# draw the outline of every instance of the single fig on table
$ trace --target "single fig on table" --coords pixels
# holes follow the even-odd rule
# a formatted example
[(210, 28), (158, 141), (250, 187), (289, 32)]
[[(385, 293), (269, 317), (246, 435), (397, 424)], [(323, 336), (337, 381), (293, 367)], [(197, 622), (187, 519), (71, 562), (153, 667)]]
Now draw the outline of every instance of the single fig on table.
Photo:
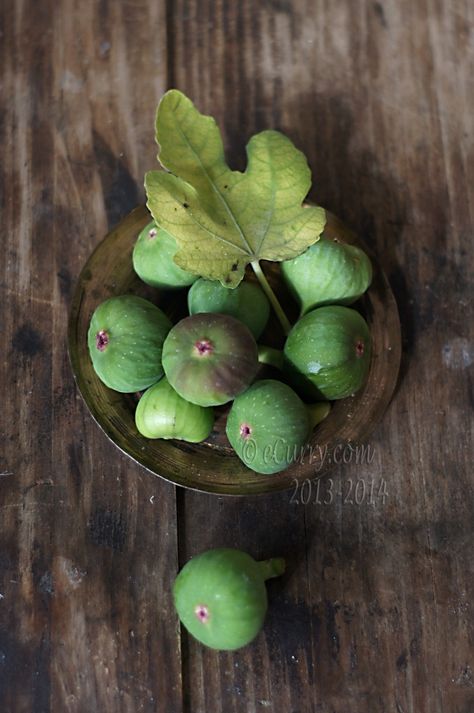
[(152, 386), (141, 396), (135, 414), (135, 420), (138, 431), (144, 436), (148, 438), (178, 439), (194, 443), (200, 442), (207, 438), (212, 430), (214, 421), (213, 409), (192, 404), (181, 397), (170, 385), (164, 376), (160, 381)]
[(99, 305), (93, 314), (88, 331), (88, 347), (95, 372), (104, 384), (110, 388), (123, 393), (130, 393), (146, 389), (161, 378), (163, 371), (161, 359), (163, 343), (172, 325), (167, 316), (157, 307), (150, 302), (140, 297), (131, 294), (111, 298)]
[(236, 549), (214, 549), (203, 553), (191, 559), (178, 574), (173, 587), (174, 603), (182, 624), (198, 641), (211, 648), (221, 650), (235, 650), (248, 644), (256, 637), (263, 625), (267, 607), (267, 596), (265, 580), (283, 574), (285, 567), (285, 560), (278, 558), (258, 562), (246, 553)]
[(192, 286), (188, 293), (188, 306), (190, 314), (205, 313), (211, 312), (231, 315), (244, 323), (251, 331), (255, 339), (259, 338), (268, 321), (270, 310), (270, 305), (266, 296), (260, 287), (254, 283), (242, 281), (236, 288), (231, 289), (224, 287), (220, 282), (200, 278)]
[(300, 456), (310, 432), (311, 426), (308, 410), (297, 394), (288, 385), (276, 380), (269, 379), (256, 382), (246, 391), (235, 399), (227, 418), (226, 434), (232, 446), (241, 460), (251, 469), (257, 472), (267, 474), (275, 473), (285, 469), (292, 462)]
[(259, 367), (257, 345), (252, 335), (246, 326), (231, 316), (211, 313), (203, 313), (187, 317), (176, 324), (169, 333), (163, 346), (163, 366), (169, 383), (184, 399), (200, 406), (212, 406), (226, 403), (246, 389), (254, 378)]
[(290, 290), (300, 303), (302, 315), (318, 306), (337, 303), (342, 304), (350, 304), (359, 298), (368, 288), (372, 280), (372, 266), (369, 258), (360, 248), (323, 237), (297, 257), (281, 262), (282, 275)]
[(174, 261), (174, 257), (178, 250), (178, 246), (173, 236), (157, 226), (155, 222), (151, 222), (141, 231), (134, 247), (132, 259), (135, 272), (145, 283), (158, 288), (169, 289), (186, 287), (193, 284), (199, 277), (180, 268)]
[(363, 318), (356, 310), (341, 306), (324, 306), (309, 312), (296, 323), (288, 335), (284, 349), (285, 369), (296, 389), (308, 399), (321, 398), (332, 400), (342, 399), (358, 391), (365, 383), (370, 365), (371, 351), (371, 340), (368, 326)]

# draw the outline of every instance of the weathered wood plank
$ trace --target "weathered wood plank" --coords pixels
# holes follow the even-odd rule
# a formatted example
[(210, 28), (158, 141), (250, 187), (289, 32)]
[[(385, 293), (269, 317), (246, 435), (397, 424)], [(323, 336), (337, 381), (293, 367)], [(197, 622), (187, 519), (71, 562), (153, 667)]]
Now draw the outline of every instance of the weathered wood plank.
[(3, 3), (2, 8), (2, 66), (4, 70), (2, 135), (4, 183), (2, 221), (4, 243), (1, 279), (2, 329), (5, 351), (0, 382), (4, 399), (0, 477), (1, 530), (0, 541), (0, 708), (10, 713), (60, 711), (180, 711), (182, 701), (179, 630), (171, 616), (170, 585), (177, 567), (174, 489), (142, 471), (112, 446), (92, 421), (75, 390), (66, 352), (67, 315), (74, 282), (87, 256), (106, 231), (142, 199), (143, 172), (154, 162), (153, 118), (157, 99), (165, 88), (167, 66), (164, 5), (144, 2), (82, 3), (66, 0), (60, 3)]
[[(466, 713), (474, 706), (472, 602), (474, 579), (472, 557), (473, 486), (469, 463), (472, 451), (469, 392), (474, 353), (470, 304), (472, 292), (472, 254), (467, 253), (472, 231), (474, 152), (469, 122), (473, 112), (473, 11), (469, 3), (411, 2), (316, 3), (303, 1), (238, 3), (179, 0), (173, 4), (174, 83), (221, 123), (230, 160), (240, 169), (244, 163), (244, 146), (252, 132), (269, 127), (283, 129), (307, 154), (314, 173), (313, 197), (352, 225), (377, 252), (391, 278), (401, 309), (405, 347), (402, 381), (392, 407), (369, 442), (376, 456), (370, 465), (352, 463), (336, 469), (333, 479), (320, 485), (328, 504), (289, 505), (289, 496), (234, 503), (187, 492), (180, 502), (182, 559), (216, 544), (233, 544), (265, 557), (286, 549), (296, 564), (286, 581), (272, 583), (273, 606), (264, 632), (252, 647), (232, 655), (215, 655), (188, 641), (185, 671), (189, 710), (357, 711), (384, 712), (456, 711)], [(355, 504), (355, 487), (378, 490), (385, 480), (388, 496)]]
[[(391, 278), (401, 309), (405, 342), (403, 376), (394, 403), (371, 440), (373, 463), (340, 465), (306, 506), (290, 501), (291, 493), (267, 499), (233, 501), (180, 492), (180, 560), (219, 544), (240, 546), (259, 558), (282, 553), (289, 561), (289, 573), (269, 586), (271, 606), (266, 627), (253, 646), (231, 655), (211, 653), (183, 635), (184, 710), (199, 711), (441, 712), (468, 713), (473, 707), (472, 425), (470, 420), (473, 350), (471, 307), (474, 154), (470, 122), (473, 112), (473, 7), (467, 0), (444, 3), (431, 0), (346, 3), (293, 0), (230, 3), (205, 0), (150, 3), (146, 0), (88, 3), (63, 0), (53, 8), (52, 3), (3, 3), (0, 13), (3, 113), (1, 122), (4, 248), (0, 287), (3, 307), (0, 328), (7, 347), (0, 378), (4, 396), (0, 472), (0, 701), (5, 711), (182, 711), (180, 642), (168, 592), (177, 565), (174, 491), (132, 465), (111, 446), (90, 419), (74, 390), (65, 353), (67, 310), (75, 275), (105, 229), (142, 200), (142, 173), (154, 163), (153, 114), (168, 77), (221, 123), (232, 162), (242, 168), (245, 142), (254, 131), (271, 126), (282, 129), (307, 153), (316, 178), (312, 197), (345, 219), (376, 249)], [(359, 506), (355, 501), (358, 482), (367, 489)], [(367, 497), (374, 482), (373, 505)]]

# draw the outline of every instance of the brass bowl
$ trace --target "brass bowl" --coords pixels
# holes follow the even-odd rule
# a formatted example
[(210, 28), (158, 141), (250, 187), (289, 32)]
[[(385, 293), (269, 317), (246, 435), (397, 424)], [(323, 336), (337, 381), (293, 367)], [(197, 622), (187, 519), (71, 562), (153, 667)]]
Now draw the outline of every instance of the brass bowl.
[[(186, 314), (186, 291), (161, 291), (145, 286), (135, 274), (132, 265), (132, 249), (139, 233), (151, 219), (145, 207), (138, 207), (102, 240), (90, 257), (80, 275), (71, 307), (68, 338), (71, 364), (79, 390), (93, 417), (109, 438), (124, 452), (151, 472), (175, 484), (201, 491), (225, 495), (251, 495), (286, 490), (305, 480), (324, 475), (333, 465), (327, 455), (350, 445), (363, 444), (382, 416), (392, 396), (397, 380), (401, 354), (400, 325), (396, 303), (386, 277), (371, 254), (375, 275), (370, 289), (356, 305), (368, 322), (372, 337), (372, 357), (367, 383), (356, 395), (333, 403), (329, 416), (314, 430), (307, 450), (286, 471), (273, 475), (258, 474), (247, 468), (234, 453), (225, 436), (226, 407), (218, 408), (215, 428), (208, 440), (197, 445), (175, 440), (148, 440), (138, 433), (133, 420), (137, 397), (118, 393), (106, 387), (95, 374), (88, 352), (87, 333), (92, 313), (101, 302), (112, 296), (131, 293), (146, 297), (162, 308), (175, 321)], [(296, 308), (280, 281), (278, 264), (265, 262), (265, 272), (285, 307), (296, 319)], [(357, 244), (356, 236), (333, 215), (329, 214), (324, 235)], [(283, 337), (273, 316), (261, 341), (276, 346), (283, 345)]]

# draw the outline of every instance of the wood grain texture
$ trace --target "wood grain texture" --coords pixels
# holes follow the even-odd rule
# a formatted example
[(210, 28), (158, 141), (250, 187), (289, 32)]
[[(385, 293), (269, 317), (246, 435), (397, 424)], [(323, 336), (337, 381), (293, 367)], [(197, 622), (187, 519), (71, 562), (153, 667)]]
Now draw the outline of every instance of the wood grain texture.
[[(2, 335), (5, 347), (1, 378), (3, 399), (0, 495), (0, 709), (6, 713), (85, 712), (179, 710), (182, 701), (179, 632), (171, 612), (170, 585), (177, 566), (175, 497), (172, 487), (148, 476), (115, 449), (95, 426), (75, 390), (66, 350), (67, 316), (73, 284), (85, 259), (109, 227), (143, 199), (143, 172), (154, 162), (153, 120), (156, 98), (165, 88), (167, 62), (164, 7), (151, 3), (42, 2), (2, 3), (1, 65), (4, 71), (1, 142), (3, 148), (2, 263), (1, 281)], [(146, 59), (140, 49), (147, 45)]]
[[(184, 672), (189, 711), (247, 710), (395, 713), (445, 711), (467, 713), (474, 708), (472, 595), (473, 484), (469, 464), (472, 457), (472, 318), (473, 143), (469, 125), (473, 110), (473, 11), (469, 3), (323, 2), (192, 2), (181, 0), (173, 4), (173, 84), (189, 94), (201, 110), (215, 115), (222, 126), (230, 160), (241, 169), (245, 143), (253, 132), (270, 126), (284, 130), (308, 156), (314, 177), (313, 198), (345, 219), (377, 251), (397, 292), (405, 340), (404, 368), (397, 396), (370, 444), (375, 454), (372, 464), (345, 464), (331, 481), (322, 481), (319, 494), (313, 484), (310, 503), (289, 504), (289, 496), (231, 504), (196, 494), (180, 494), (180, 531), (185, 538), (184, 558), (216, 542), (241, 546), (258, 556), (289, 554), (291, 565), (286, 581), (272, 583), (273, 606), (267, 626), (255, 645), (232, 656), (215, 655), (188, 641)], [(379, 490), (385, 480), (388, 496), (355, 505), (355, 487)]]
[[(84, 712), (235, 713), (472, 713), (474, 706), (472, 403), (472, 294), (474, 55), (474, 8), (468, 0), (362, 0), (356, 3), (301, 0), (174, 0), (120, 0), (39, 2), (6, 0), (0, 7), (2, 198), (1, 332), (5, 347), (0, 373), (3, 394), (0, 463), (0, 708), (8, 713)], [(174, 490), (135, 466), (107, 442), (76, 395), (65, 349), (67, 314), (73, 284), (88, 254), (110, 227), (143, 199), (143, 172), (154, 165), (153, 119), (155, 103), (168, 84), (186, 91), (202, 110), (217, 116), (231, 161), (240, 169), (244, 164), (244, 145), (253, 132), (270, 126), (284, 130), (308, 156), (315, 177), (312, 198), (340, 216), (376, 250), (396, 290), (404, 336), (404, 363), (397, 395), (370, 443), (372, 462), (340, 464), (332, 477), (296, 493), (236, 501)], [(231, 655), (206, 651), (178, 630), (168, 592), (177, 567), (195, 553), (219, 545), (236, 545), (258, 557), (287, 556), (288, 574), (268, 584), (271, 604), (265, 629), (253, 645)]]

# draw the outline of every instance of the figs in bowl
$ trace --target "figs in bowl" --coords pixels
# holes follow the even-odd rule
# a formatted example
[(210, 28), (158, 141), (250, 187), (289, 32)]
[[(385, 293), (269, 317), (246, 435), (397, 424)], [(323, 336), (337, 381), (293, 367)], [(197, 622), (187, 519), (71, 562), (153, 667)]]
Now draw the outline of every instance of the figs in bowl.
[[(350, 307), (362, 315), (370, 331), (371, 351), (366, 381), (360, 390), (352, 396), (335, 401), (328, 416), (309, 436), (309, 446), (317, 444), (321, 448), (308, 448), (311, 457), (299, 459), (280, 472), (271, 474), (253, 472), (235, 453), (226, 436), (226, 421), (230, 405), (216, 406), (214, 429), (203, 442), (189, 443), (179, 439), (148, 439), (139, 433), (135, 423), (136, 394), (121, 394), (108, 388), (96, 375), (89, 357), (87, 337), (91, 318), (97, 307), (111, 297), (127, 294), (146, 298), (162, 311), (174, 324), (188, 315), (186, 289), (165, 290), (144, 284), (133, 270), (132, 254), (138, 236), (149, 223), (149, 212), (142, 206), (133, 211), (99, 243), (81, 272), (71, 307), (68, 338), (71, 363), (78, 387), (91, 414), (110, 439), (123, 451), (150, 471), (178, 485), (216, 494), (249, 495), (285, 490), (306, 479), (324, 474), (331, 466), (327, 459), (321, 464), (318, 454), (327, 447), (329, 453), (341, 442), (363, 443), (381, 418), (393, 394), (398, 374), (401, 350), (400, 327), (396, 303), (387, 279), (374, 256), (370, 255), (373, 274), (369, 290)], [(265, 274), (280, 300), (297, 321), (297, 307), (283, 281), (279, 263), (265, 263)], [(351, 245), (358, 244), (356, 237), (339, 219), (329, 213), (323, 238)], [(276, 318), (271, 316), (259, 341), (281, 349), (285, 340)], [(257, 376), (273, 378), (264, 373)]]

